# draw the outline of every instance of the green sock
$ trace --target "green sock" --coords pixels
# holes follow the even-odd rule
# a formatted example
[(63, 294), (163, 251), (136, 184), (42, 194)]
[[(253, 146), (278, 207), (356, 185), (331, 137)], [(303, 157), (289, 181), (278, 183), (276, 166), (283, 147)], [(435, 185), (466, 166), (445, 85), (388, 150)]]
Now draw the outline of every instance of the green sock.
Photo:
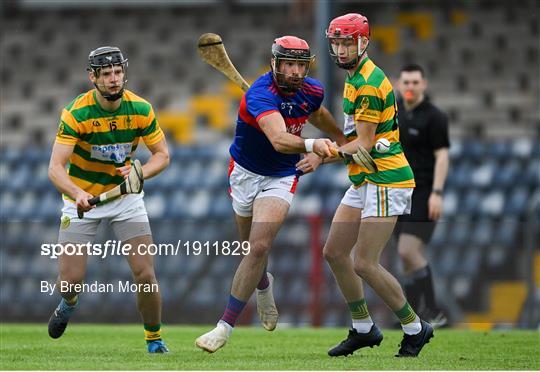
[(77, 304), (78, 300), (78, 295), (76, 295), (69, 299), (70, 300), (65, 299), (66, 304), (69, 306), (75, 306)]
[(416, 317), (416, 314), (408, 302), (406, 301), (404, 305), (400, 310), (394, 311), (395, 315), (399, 318), (401, 324), (408, 324), (414, 321)]
[(145, 339), (147, 343), (149, 343), (154, 341), (161, 340), (161, 324), (154, 325), (146, 324), (145, 322), (144, 327)]
[(363, 298), (357, 301), (351, 302), (347, 304), (353, 320), (356, 320), (368, 318), (370, 316), (368, 311), (367, 304), (366, 300)]

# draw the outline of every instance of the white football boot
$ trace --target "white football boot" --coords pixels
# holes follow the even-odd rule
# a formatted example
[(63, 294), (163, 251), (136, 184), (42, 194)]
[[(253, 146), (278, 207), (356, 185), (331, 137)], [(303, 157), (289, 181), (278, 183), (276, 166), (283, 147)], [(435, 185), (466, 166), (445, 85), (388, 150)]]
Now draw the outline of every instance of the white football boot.
[(274, 279), (271, 273), (267, 273), (269, 282), (269, 285), (266, 289), (262, 290), (257, 289), (257, 309), (260, 321), (262, 325), (265, 329), (269, 331), (273, 331), (276, 327), (279, 314), (276, 306), (273, 294), (273, 283)]
[(196, 339), (195, 345), (200, 348), (210, 353), (213, 353), (225, 345), (229, 338), (232, 331), (232, 327), (220, 320), (217, 325), (214, 329), (204, 334)]

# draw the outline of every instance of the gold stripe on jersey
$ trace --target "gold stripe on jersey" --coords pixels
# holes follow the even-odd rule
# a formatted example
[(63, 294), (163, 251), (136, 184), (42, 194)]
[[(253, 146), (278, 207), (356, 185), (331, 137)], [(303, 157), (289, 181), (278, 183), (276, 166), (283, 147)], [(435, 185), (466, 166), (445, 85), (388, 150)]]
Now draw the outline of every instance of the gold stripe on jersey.
[(377, 185), (391, 187), (414, 187), (414, 177), (399, 142), (399, 129), (397, 125), (395, 99), (391, 83), (382, 70), (375, 65), (371, 60), (365, 59), (352, 77), (348, 76), (345, 83), (343, 104), (345, 119), (344, 133), (349, 141), (357, 139), (356, 124), (362, 121), (377, 124), (375, 135), (375, 141), (384, 138), (390, 142), (392, 149), (389, 153), (381, 154), (372, 149), (371, 153), (378, 167), (379, 172), (370, 174), (367, 169), (355, 164), (348, 164), (349, 178), (356, 185), (360, 185), (367, 181)]
[(91, 90), (74, 99), (62, 112), (58, 132), (56, 138), (57, 143), (74, 146), (73, 153), (70, 157), (69, 162), (68, 174), (74, 183), (92, 195), (96, 195), (109, 190), (122, 182), (124, 178), (117, 174), (116, 168), (125, 165), (131, 158), (131, 154), (137, 146), (141, 137), (149, 147), (163, 139), (164, 135), (157, 121), (152, 106), (146, 101), (128, 90), (124, 92), (120, 107), (115, 112), (109, 112), (100, 107), (95, 95), (96, 90)]

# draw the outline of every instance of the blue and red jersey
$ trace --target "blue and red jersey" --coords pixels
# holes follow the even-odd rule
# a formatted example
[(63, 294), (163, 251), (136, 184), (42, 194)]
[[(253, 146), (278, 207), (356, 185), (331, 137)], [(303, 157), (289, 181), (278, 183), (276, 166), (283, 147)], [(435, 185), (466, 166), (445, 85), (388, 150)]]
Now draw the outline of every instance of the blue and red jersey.
[(321, 83), (313, 78), (307, 77), (302, 86), (294, 95), (280, 95), (270, 71), (257, 79), (248, 91), (243, 96), (239, 107), (235, 137), (230, 149), (230, 154), (237, 163), (246, 169), (254, 173), (265, 176), (282, 177), (296, 174), (295, 164), (300, 160), (300, 154), (286, 154), (277, 152), (258, 124), (258, 120), (265, 116), (274, 112), (279, 112), (285, 121), (287, 132), (299, 136), (310, 115), (319, 109), (324, 97), (324, 89)]

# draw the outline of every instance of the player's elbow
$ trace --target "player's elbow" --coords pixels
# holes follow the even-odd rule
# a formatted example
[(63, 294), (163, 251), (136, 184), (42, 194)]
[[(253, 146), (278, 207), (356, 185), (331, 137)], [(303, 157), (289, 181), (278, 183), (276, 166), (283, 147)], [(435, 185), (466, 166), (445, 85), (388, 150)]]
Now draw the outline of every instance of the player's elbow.
[[(53, 182), (56, 180), (57, 176), (58, 168), (58, 164), (51, 162), (50, 164), (49, 162), (48, 172), (48, 176), (49, 180)], [(63, 171), (63, 168), (62, 169)]]
[(170, 162), (170, 156), (168, 152), (169, 151), (167, 151), (163, 153), (162, 158), (162, 165), (163, 169), (169, 166)]
[(275, 137), (270, 139), (270, 141), (273, 147), (277, 152), (284, 153), (290, 153), (290, 146), (287, 142), (287, 140), (281, 136), (277, 136)]
[(286, 153), (287, 147), (287, 146), (279, 142), (272, 142), (272, 144), (274, 148), (277, 152), (284, 153)]

